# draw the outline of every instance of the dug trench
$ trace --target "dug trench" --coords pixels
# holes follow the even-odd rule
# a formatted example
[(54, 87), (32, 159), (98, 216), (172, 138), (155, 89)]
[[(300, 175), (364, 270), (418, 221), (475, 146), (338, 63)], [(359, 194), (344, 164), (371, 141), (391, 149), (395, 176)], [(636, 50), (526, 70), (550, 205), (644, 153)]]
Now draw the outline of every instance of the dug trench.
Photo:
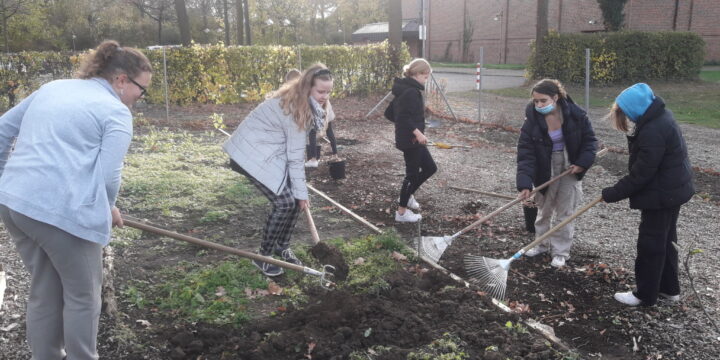
[[(512, 315), (500, 312), (477, 290), (460, 286), (453, 280), (422, 265), (408, 263), (387, 278), (388, 288), (371, 294), (354, 294), (343, 291), (310, 290), (308, 303), (286, 309), (273, 316), (260, 316), (241, 328), (184, 322), (166, 315), (147, 339), (164, 358), (191, 359), (344, 359), (359, 354), (371, 359), (403, 359), (425, 347), (427, 353), (438, 352), (440, 346), (461, 348), (470, 359), (552, 359), (564, 357), (562, 351), (537, 334), (517, 325), (520, 318), (533, 318), (554, 328), (555, 334), (586, 358), (598, 355), (605, 359), (645, 359), (652, 350), (662, 350), (663, 344), (648, 344), (639, 352), (633, 351), (633, 338), (648, 334), (641, 324), (648, 317), (668, 316), (667, 308), (644, 312), (623, 308), (608, 301), (607, 296), (624, 284), (633, 284), (632, 276), (623, 268), (611, 268), (596, 256), (586, 254), (572, 258), (571, 266), (558, 271), (550, 268), (546, 256), (515, 262), (508, 277), (508, 305), (513, 311)], [(387, 121), (379, 118), (363, 119), (361, 113), (379, 99), (350, 99), (336, 107), (349, 109), (336, 126), (341, 155), (348, 163), (345, 180), (332, 180), (324, 165), (308, 171), (308, 182), (386, 231), (394, 228), (411, 247), (418, 234), (416, 225), (395, 225), (392, 219), (398, 189), (404, 173), (401, 156), (394, 150)], [(433, 199), (423, 203), (423, 214), (432, 214), (421, 223), (421, 234), (434, 236), (453, 233), (501, 204), (496, 201), (448, 191), (445, 185), (455, 182), (469, 182), (467, 172), (482, 172), (474, 160), (495, 161), (486, 154), (500, 153), (512, 154), (514, 133), (497, 129), (489, 129), (467, 124), (450, 124), (444, 128), (433, 130), (432, 137), (473, 146), (472, 150), (432, 151), (440, 168), (452, 175), (430, 181), (421, 192), (421, 198)], [(467, 277), (462, 256), (470, 253), (499, 258), (506, 257), (533, 239), (523, 228), (521, 210), (514, 211), (460, 237), (445, 253), (439, 264), (462, 277)], [(493, 181), (496, 191), (512, 192), (513, 186), (499, 179), (514, 171), (511, 163), (497, 173), (480, 175), (478, 187)], [(618, 157), (599, 161), (599, 166), (612, 171), (621, 171), (626, 160)], [(231, 219), (228, 231), (254, 232), (242, 226), (242, 221)], [(141, 351), (129, 351), (121, 358), (134, 359), (149, 358)], [(163, 264), (150, 260), (143, 271), (157, 271)], [(718, 186), (719, 178), (709, 176), (707, 189)], [(191, 128), (210, 128), (207, 122), (195, 120)], [(321, 199), (312, 197), (313, 207), (328, 207)], [(670, 310), (674, 316), (682, 316), (686, 306)], [(125, 309), (134, 318), (142, 317), (142, 311)], [(198, 120), (208, 114), (198, 110)], [(344, 215), (330, 211), (328, 217)], [(183, 129), (185, 124), (169, 124)], [(146, 245), (150, 250), (157, 242)], [(237, 122), (242, 113), (232, 118)]]

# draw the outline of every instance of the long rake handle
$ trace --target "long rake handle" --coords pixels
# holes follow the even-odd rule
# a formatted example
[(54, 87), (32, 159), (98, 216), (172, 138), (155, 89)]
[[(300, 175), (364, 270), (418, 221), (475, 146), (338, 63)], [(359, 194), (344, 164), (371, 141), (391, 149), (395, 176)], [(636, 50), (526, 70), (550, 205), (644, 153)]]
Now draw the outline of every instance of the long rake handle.
[(317, 245), (320, 241), (320, 239), (309, 207), (305, 208), (305, 212), (308, 224), (312, 237), (313, 241), (313, 245)]
[(242, 250), (219, 244), (203, 240), (189, 236), (170, 231), (141, 222), (133, 220), (123, 216), (123, 224), (141, 230), (183, 241), (225, 252), (240, 256), (246, 258), (252, 259), (268, 263), (299, 272), (320, 276), (323, 274), (322, 272), (302, 266), (294, 264)]
[(354, 219), (364, 225), (368, 227), (380, 235), (384, 232), (369, 222), (367, 220), (356, 214), (331, 198), (329, 196), (318, 190), (309, 184), (306, 184), (307, 188), (323, 198)]
[[(523, 199), (518, 198), (502, 206), (496, 210), (482, 218), (474, 222), (458, 232), (452, 236), (453, 239), (489, 220), (508, 208), (511, 207), (519, 202), (523, 201)], [(539, 191), (546, 188), (552, 184), (558, 181), (563, 177), (571, 173), (571, 169), (569, 168), (562, 173), (543, 184), (535, 188), (530, 192), (529, 196), (533, 195)], [(607, 148), (598, 152), (595, 156), (602, 156), (607, 153), (608, 149)]]
[(603, 201), (602, 195), (600, 196), (561, 222), (549, 230), (532, 242), (520, 250), (519, 252), (524, 254), (527, 251), (541, 243), (555, 232), (562, 228), (566, 225), (598, 203)]
[(451, 186), (447, 186), (450, 188), (458, 190), (471, 192), (478, 193), (489, 196), (494, 197), (510, 200), (513, 200), (517, 198), (515, 197), (496, 193), (473, 189), (461, 187)]

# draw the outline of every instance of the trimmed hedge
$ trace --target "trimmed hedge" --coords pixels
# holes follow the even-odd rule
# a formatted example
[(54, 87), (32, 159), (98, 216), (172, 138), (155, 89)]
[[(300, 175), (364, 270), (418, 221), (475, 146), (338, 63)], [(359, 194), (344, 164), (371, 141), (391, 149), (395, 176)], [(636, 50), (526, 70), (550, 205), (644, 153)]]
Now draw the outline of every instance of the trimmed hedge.
[(689, 32), (654, 32), (625, 31), (621, 32), (588, 34), (559, 34), (554, 32), (545, 37), (545, 50), (539, 57), (533, 44), (527, 70), (531, 79), (554, 78), (565, 82), (582, 83), (585, 77), (585, 48), (591, 49), (591, 81), (602, 84), (643, 81), (651, 79), (670, 80), (694, 80), (698, 78), (704, 59), (704, 42), (699, 35)]
[[(298, 48), (301, 54), (303, 68), (315, 62), (323, 62), (332, 70), (335, 79), (334, 96), (344, 96), (350, 93), (367, 93), (387, 90), (391, 85), (392, 79), (400, 73), (400, 66), (411, 59), (406, 45), (402, 47), (400, 65), (393, 65), (390, 60), (389, 44), (385, 42), (363, 45), (302, 46), (296, 47), (270, 46), (253, 46), (225, 47), (221, 45), (183, 47), (165, 49), (170, 103), (182, 105), (193, 103), (227, 104), (260, 100), (268, 93), (281, 85), (285, 74), (289, 69), (298, 67)], [(23, 52), (15, 54), (0, 54), (0, 109), (8, 109), (9, 92), (13, 92), (20, 100), (43, 84), (55, 79), (72, 77), (78, 65), (80, 57), (72, 54), (49, 52)], [(164, 103), (164, 74), (162, 49), (143, 51), (149, 58), (154, 68), (153, 80), (146, 100), (150, 103)]]

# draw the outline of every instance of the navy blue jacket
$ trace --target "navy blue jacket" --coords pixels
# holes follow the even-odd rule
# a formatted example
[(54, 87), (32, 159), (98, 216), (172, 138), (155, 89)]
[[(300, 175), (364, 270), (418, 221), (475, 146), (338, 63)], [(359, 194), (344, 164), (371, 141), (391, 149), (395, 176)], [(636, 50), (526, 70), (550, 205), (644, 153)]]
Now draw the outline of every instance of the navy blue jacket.
[(392, 88), (392, 92), (395, 97), (393, 104), (395, 122), (395, 136), (396, 148), (401, 150), (423, 146), (418, 143), (414, 142), (415, 138), (413, 131), (417, 129), (424, 133), (425, 126), (424, 111), (424, 104), (421, 91), (424, 91), (424, 86), (412, 78), (407, 77), (403, 78), (396, 78)]
[(633, 135), (628, 136), (629, 156), (628, 168), (630, 173), (618, 181), (614, 186), (606, 188), (602, 191), (602, 198), (609, 203), (616, 202), (626, 198), (630, 198), (630, 207), (634, 209), (657, 209), (672, 208), (686, 203), (694, 195), (695, 191), (692, 179), (692, 170), (688, 156), (686, 143), (671, 111), (665, 109), (665, 102), (657, 96), (643, 115), (639, 117)]
[[(516, 182), (517, 190), (532, 189), (550, 180), (551, 176), (551, 163), (552, 141), (548, 133), (548, 128), (545, 116), (535, 111), (532, 101), (526, 108), (526, 118), (522, 127), (517, 147), (517, 167)], [(560, 99), (557, 103), (562, 110), (563, 117), (562, 132), (570, 164), (580, 166), (587, 170), (591, 167), (595, 160), (596, 146), (597, 141), (591, 124), (585, 111), (579, 107), (569, 97), (565, 99)], [(585, 172), (575, 174), (578, 180), (582, 179)]]

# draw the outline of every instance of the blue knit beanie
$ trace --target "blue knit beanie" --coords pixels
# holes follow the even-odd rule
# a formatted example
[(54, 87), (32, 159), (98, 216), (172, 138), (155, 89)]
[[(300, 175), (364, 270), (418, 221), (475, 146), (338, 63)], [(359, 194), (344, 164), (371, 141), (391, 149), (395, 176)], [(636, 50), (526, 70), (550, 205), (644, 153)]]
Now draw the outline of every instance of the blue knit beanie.
[(652, 90), (646, 83), (638, 83), (622, 91), (620, 95), (618, 95), (615, 101), (616, 103), (627, 117), (633, 122), (637, 122), (638, 118), (644, 114), (650, 106), (655, 98)]

